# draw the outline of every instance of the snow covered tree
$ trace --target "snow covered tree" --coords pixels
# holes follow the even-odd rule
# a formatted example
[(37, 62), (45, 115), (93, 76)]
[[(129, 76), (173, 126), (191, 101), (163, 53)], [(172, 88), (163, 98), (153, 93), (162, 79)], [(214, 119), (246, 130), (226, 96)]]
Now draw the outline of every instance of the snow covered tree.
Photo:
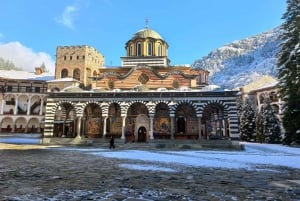
[(261, 142), (277, 143), (281, 142), (281, 130), (279, 120), (273, 108), (272, 107), (270, 99), (268, 95), (265, 95), (263, 104), (260, 112), (257, 116), (256, 127), (257, 125), (257, 135), (256, 137), (257, 141)]
[(241, 96), (238, 96), (236, 102), (237, 102), (237, 106), (238, 118), (240, 119), (242, 111), (243, 105), (244, 104), (243, 100)]
[(256, 117), (254, 109), (250, 101), (245, 101), (247, 102), (243, 105), (240, 118), (240, 126), (239, 124), (240, 132), (240, 139), (243, 141), (251, 141), (256, 138), (255, 137), (256, 132), (255, 131), (256, 126), (255, 123), (255, 119)]
[(280, 95), (284, 103), (283, 108), (283, 125), (285, 132), (283, 142), (287, 144), (296, 143), (300, 144), (300, 0), (287, 0), (287, 9), (282, 18), (286, 21), (282, 24), (282, 33), (280, 36), (283, 42), (281, 44), (280, 50), (278, 56), (278, 74)]
[(264, 118), (262, 113), (258, 113), (256, 117), (256, 141), (261, 143), (265, 142), (265, 137), (263, 125)]
[(42, 68), (43, 72), (48, 72), (47, 68), (46, 67), (44, 62), (43, 62), (40, 67)]

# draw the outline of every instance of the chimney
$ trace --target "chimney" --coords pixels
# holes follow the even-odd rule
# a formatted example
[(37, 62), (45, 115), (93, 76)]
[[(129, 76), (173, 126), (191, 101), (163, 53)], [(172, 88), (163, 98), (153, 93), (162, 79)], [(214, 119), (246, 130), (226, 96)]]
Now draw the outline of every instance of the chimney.
[(40, 67), (36, 67), (35, 70), (35, 74), (38, 75), (42, 74), (43, 73), (43, 69)]

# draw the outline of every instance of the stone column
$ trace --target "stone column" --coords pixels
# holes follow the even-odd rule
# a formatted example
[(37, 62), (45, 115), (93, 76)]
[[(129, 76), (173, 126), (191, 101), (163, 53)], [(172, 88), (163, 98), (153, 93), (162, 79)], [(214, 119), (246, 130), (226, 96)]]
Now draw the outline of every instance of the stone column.
[(171, 120), (171, 139), (174, 139), (175, 129), (175, 116), (170, 116)]
[(225, 121), (226, 120), (222, 119), (222, 137), (226, 136), (226, 130), (225, 125)]
[(77, 134), (76, 138), (81, 138), (81, 131), (82, 121), (82, 117), (78, 117), (77, 119), (77, 123), (76, 128)]
[(29, 96), (28, 98), (27, 105), (27, 115), (30, 115), (31, 102), (31, 98), (33, 97)]
[(107, 124), (107, 120), (108, 116), (104, 116), (103, 129), (103, 137), (105, 137), (107, 133), (106, 132), (107, 128), (106, 130)]
[(149, 136), (151, 140), (154, 139), (153, 132), (153, 122), (154, 116), (152, 115), (150, 115), (150, 125)]
[(40, 108), (39, 115), (40, 115), (44, 114), (42, 113), (43, 109), (44, 99), (42, 96), (41, 101), (41, 103)]
[(86, 120), (83, 116), (82, 121), (82, 131), (81, 136), (84, 136), (85, 138), (85, 129), (86, 121), (85, 123)]
[(124, 139), (125, 141), (125, 128), (126, 124), (125, 126), (126, 121), (125, 123), (126, 117), (127, 116), (122, 116), (122, 134), (121, 139)]
[(16, 97), (15, 102), (14, 116), (15, 115), (17, 115), (18, 105), (18, 95), (16, 95), (15, 99)]
[(1, 108), (0, 114), (2, 115), (4, 112), (4, 104), (6, 100), (5, 101), (5, 96), (3, 95), (2, 103)]
[(201, 140), (202, 137), (201, 132), (202, 128), (201, 119), (203, 117), (199, 116), (198, 119), (199, 135), (198, 140)]

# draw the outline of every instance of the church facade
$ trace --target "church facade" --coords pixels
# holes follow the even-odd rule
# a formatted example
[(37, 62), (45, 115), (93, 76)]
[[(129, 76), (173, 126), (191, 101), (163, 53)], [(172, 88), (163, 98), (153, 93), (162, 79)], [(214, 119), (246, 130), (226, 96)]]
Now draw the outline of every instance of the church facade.
[(48, 83), (48, 93), (46, 109), (43, 142), (50, 143), (65, 139), (81, 140), (113, 137), (129, 142), (146, 142), (158, 140), (177, 140), (238, 139), (238, 121), (236, 101), (237, 91), (213, 90), (208, 83), (209, 71), (193, 69), (189, 66), (181, 65), (171, 66), (168, 56), (168, 43), (155, 31), (147, 27), (138, 31), (125, 43), (126, 56), (120, 58), (122, 63), (120, 67), (108, 68), (104, 66), (104, 56), (92, 47), (86, 46), (66, 46), (57, 48), (57, 52), (55, 80)]

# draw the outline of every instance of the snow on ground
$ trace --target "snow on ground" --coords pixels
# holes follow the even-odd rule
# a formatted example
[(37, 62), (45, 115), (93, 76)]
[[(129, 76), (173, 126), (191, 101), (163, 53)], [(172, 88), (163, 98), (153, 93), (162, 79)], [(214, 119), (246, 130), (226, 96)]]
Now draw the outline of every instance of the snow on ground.
[[(178, 171), (172, 168), (174, 166), (201, 167), (224, 168), (237, 169), (242, 168), (259, 171), (268, 169), (268, 170), (272, 171), (272, 167), (277, 166), (300, 169), (300, 148), (290, 147), (277, 144), (268, 144), (248, 143), (242, 142), (245, 146), (245, 151), (233, 151), (211, 150), (167, 151), (158, 149), (154, 151), (150, 150), (120, 150), (116, 149), (112, 150), (93, 147), (79, 148), (75, 147), (51, 148), (52, 149), (63, 149), (67, 151), (77, 151), (101, 157), (124, 159), (126, 159), (126, 162), (119, 167), (138, 170), (169, 171)], [(28, 144), (39, 144), (39, 138), (4, 138), (0, 138), (0, 142), (5, 143)], [(127, 161), (133, 161), (131, 163)]]
[(245, 151), (218, 151), (214, 150), (208, 151), (197, 150), (191, 151), (153, 151), (132, 150), (110, 151), (92, 151), (89, 153), (105, 157), (110, 157), (122, 159), (139, 160), (150, 162), (156, 162), (160, 164), (175, 164), (187, 166), (202, 167), (227, 168), (231, 168), (235, 169), (242, 168), (260, 170), (262, 166), (280, 166), (300, 169), (300, 149), (281, 145), (263, 144), (249, 143), (245, 143)]
[(40, 143), (40, 139), (39, 138), (29, 137), (23, 137), (25, 138), (19, 137), (0, 137), (0, 143), (17, 144), (38, 144)]

